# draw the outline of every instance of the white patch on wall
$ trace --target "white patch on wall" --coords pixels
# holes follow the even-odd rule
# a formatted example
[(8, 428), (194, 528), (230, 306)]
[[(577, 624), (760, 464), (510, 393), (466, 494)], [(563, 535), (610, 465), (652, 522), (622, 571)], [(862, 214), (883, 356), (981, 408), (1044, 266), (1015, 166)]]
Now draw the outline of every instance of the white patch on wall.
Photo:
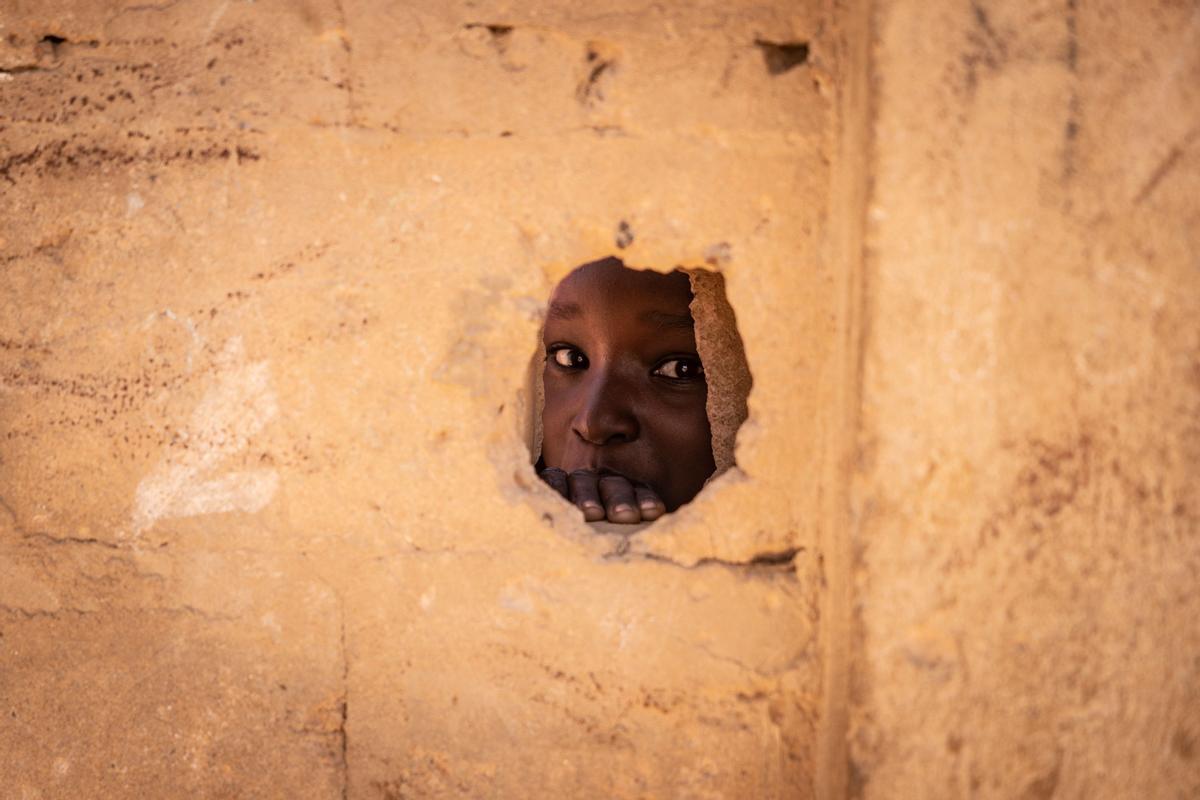
[(263, 468), (215, 474), (222, 461), (248, 448), (250, 440), (279, 412), (276, 397), (269, 385), (269, 367), (266, 361), (248, 362), (242, 337), (234, 337), (228, 341), (216, 360), (215, 383), (194, 410), (189, 424), (159, 464), (139, 484), (136, 490), (132, 526), (133, 535), (140, 535), (162, 519), (235, 511), (256, 513), (269, 503), (278, 489), (279, 477), (275, 468)]
[(1071, 349), (1077, 374), (1090, 385), (1107, 388), (1123, 385), (1133, 385), (1152, 367), (1160, 339), (1155, 333), (1155, 324), (1167, 302), (1169, 293), (1163, 279), (1147, 269), (1135, 264), (1102, 264), (1096, 272), (1092, 281), (1104, 291), (1097, 292), (1076, 308), (1077, 318), (1084, 323), (1078, 343)]

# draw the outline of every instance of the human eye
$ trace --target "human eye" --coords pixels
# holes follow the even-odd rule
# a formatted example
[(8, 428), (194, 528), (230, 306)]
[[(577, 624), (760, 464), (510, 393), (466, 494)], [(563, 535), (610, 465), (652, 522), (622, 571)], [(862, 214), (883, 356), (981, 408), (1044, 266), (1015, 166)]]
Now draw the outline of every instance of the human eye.
[(654, 375), (676, 381), (690, 381), (703, 379), (705, 371), (698, 357), (673, 357), (660, 362), (651, 373)]
[(549, 347), (547, 353), (547, 359), (553, 362), (557, 367), (567, 370), (579, 370), (586, 369), (589, 363), (586, 355), (578, 348), (565, 344), (556, 344)]

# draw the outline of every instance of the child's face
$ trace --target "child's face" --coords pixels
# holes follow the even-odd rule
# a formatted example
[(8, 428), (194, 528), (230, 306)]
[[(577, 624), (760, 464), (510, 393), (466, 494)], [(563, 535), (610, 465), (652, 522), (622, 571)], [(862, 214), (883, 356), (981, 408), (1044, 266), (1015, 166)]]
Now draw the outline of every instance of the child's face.
[(546, 361), (544, 369), (543, 458), (546, 466), (571, 471), (582, 469), (613, 472), (650, 487), (671, 511), (692, 499), (715, 469), (706, 407), (707, 385), (696, 349), (690, 286), (687, 274), (631, 270), (612, 259), (583, 266), (564, 279), (553, 295), (544, 331)]

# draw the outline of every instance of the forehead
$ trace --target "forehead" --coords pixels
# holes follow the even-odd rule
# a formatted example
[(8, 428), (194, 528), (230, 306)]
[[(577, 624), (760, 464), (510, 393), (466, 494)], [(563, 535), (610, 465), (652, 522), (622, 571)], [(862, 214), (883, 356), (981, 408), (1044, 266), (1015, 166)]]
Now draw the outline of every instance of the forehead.
[(566, 277), (556, 289), (551, 299), (551, 316), (562, 316), (562, 312), (633, 311), (640, 312), (657, 310), (672, 314), (688, 314), (692, 295), (687, 275), (679, 271), (665, 274), (649, 270), (630, 270), (614, 258), (582, 266)]

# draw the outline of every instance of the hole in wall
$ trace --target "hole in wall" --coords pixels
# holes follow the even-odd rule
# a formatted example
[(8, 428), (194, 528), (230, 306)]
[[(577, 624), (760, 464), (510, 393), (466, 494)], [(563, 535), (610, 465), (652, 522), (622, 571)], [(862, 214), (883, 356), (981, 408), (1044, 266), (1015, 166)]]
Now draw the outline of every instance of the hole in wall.
[(34, 52), (36, 57), (41, 60), (50, 61), (56, 61), (63, 56), (68, 40), (64, 37), (53, 34), (46, 34), (39, 39), (34, 47)]
[(710, 269), (677, 269), (665, 272), (631, 266), (613, 255), (578, 266), (552, 290), (531, 368), (529, 394), (533, 399), (529, 432), (530, 457), (540, 478), (589, 522), (629, 525), (652, 522), (693, 501), (713, 479), (735, 466), (734, 453), (737, 431), (748, 416), (747, 402), (752, 382), (734, 312), (726, 297), (723, 275)]
[(513, 32), (515, 26), (504, 24), (472, 23), (468, 23), (463, 26), (465, 30), (485, 30), (492, 38), (495, 44), (499, 47), (504, 45), (507, 39)]
[[(99, 40), (94, 39), (72, 41), (66, 37), (50, 33), (46, 33), (35, 44), (35, 55), (45, 57), (56, 60), (65, 56), (74, 48), (79, 47), (94, 49), (99, 47)], [(9, 37), (10, 44), (16, 45), (19, 40), (13, 36)]]
[[(498, 24), (485, 24), (481, 25), (494, 37), (501, 38), (508, 36), (514, 29), (512, 25)], [(480, 24), (468, 24), (466, 27), (470, 28), (475, 27), (480, 27)]]
[(806, 62), (808, 58), (810, 48), (808, 43), (799, 41), (791, 42), (774, 42), (763, 39), (756, 39), (755, 44), (761, 51), (768, 73), (773, 76), (781, 75)]
[(621, 220), (618, 225), (614, 238), (615, 245), (620, 249), (624, 249), (630, 246), (634, 240), (634, 233), (629, 223), (625, 220)]

